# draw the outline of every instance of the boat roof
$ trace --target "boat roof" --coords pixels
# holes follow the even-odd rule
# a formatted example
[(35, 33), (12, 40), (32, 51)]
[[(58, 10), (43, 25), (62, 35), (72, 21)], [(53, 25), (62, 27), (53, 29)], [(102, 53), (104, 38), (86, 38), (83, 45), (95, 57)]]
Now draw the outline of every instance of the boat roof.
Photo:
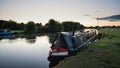
[(66, 36), (70, 36), (72, 34), (68, 32), (59, 32), (56, 34), (62, 34)]

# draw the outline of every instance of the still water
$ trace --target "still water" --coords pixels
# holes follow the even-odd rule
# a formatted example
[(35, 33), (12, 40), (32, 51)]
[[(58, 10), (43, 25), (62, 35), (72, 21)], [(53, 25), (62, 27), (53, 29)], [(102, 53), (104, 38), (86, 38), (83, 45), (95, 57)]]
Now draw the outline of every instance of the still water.
[[(34, 36), (27, 36), (23, 37), (25, 36), (18, 37), (20, 36), (15, 37), (17, 36), (9, 36), (5, 37), (5, 38), (1, 36), (2, 38), (0, 40), (0, 68), (49, 68), (49, 61), (47, 59), (51, 44), (51, 42), (52, 34), (50, 35)], [(31, 37), (33, 38), (28, 38)]]

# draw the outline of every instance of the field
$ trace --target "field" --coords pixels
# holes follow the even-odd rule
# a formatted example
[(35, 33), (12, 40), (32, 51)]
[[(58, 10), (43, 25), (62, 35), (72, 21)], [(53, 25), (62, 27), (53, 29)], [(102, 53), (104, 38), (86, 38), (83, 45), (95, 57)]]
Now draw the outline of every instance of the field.
[(102, 29), (101, 28), (100, 33), (102, 33), (102, 35), (101, 39), (98, 40), (90, 44), (78, 52), (76, 56), (73, 56), (66, 58), (63, 60), (56, 66), (53, 68), (120, 68), (120, 29), (114, 29), (110, 28), (112, 29)]

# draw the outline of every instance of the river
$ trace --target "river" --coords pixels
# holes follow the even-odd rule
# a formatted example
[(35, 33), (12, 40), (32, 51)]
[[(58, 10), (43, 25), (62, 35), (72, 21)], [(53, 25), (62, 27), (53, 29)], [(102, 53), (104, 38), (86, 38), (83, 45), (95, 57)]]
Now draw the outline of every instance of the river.
[(31, 36), (23, 36), (25, 35), (19, 36), (0, 36), (0, 68), (49, 68), (49, 61), (47, 59), (51, 44), (51, 39), (54, 39), (51, 37), (55, 37), (53, 35), (55, 34), (50, 34), (48, 35), (41, 35), (35, 36), (37, 35)]

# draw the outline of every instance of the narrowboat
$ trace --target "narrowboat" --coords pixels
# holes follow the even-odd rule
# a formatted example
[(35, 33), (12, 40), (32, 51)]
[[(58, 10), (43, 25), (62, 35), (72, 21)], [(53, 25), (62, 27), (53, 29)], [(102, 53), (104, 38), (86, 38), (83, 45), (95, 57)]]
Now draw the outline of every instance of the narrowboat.
[(13, 32), (12, 32), (8, 29), (1, 29), (0, 31), (0, 35), (13, 35), (15, 33)]
[(53, 59), (58, 58), (56, 59), (60, 59), (60, 57), (64, 57), (69, 56), (76, 55), (76, 53), (78, 50), (80, 48), (85, 44), (91, 41), (93, 41), (93, 40), (97, 35), (97, 31), (95, 30), (91, 30), (83, 32), (78, 31), (74, 33), (74, 35), (71, 34), (73, 33), (67, 32), (58, 32), (56, 35), (51, 47), (51, 51), (50, 49), (49, 54), (48, 60), (51, 61), (51, 59), (54, 61)]

